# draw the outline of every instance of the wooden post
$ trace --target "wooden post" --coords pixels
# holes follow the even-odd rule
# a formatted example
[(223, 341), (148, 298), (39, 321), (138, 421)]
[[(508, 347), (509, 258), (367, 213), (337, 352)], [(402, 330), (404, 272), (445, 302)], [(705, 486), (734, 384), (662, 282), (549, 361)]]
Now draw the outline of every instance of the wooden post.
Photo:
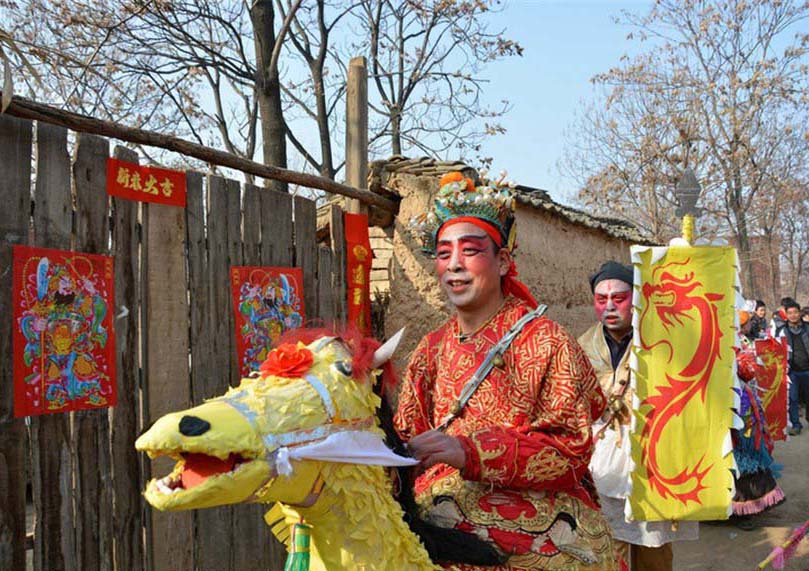
[[(188, 354), (188, 312), (185, 251), (186, 229), (185, 209), (157, 204), (143, 204), (142, 260), (143, 295), (142, 323), (145, 423), (148, 425), (167, 413), (185, 409), (191, 405)], [(151, 521), (149, 543), (153, 570), (168, 569), (179, 571), (190, 571), (194, 570), (193, 551), (193, 514), (189, 512), (161, 512), (151, 509), (148, 513)], [(162, 477), (173, 468), (173, 461), (167, 458), (159, 458), (152, 462), (152, 475)]]
[[(78, 411), (73, 414), (73, 442), (76, 460), (75, 485), (77, 567), (87, 571), (111, 571), (113, 562), (113, 532), (112, 528), (113, 504), (112, 489), (104, 482), (111, 474), (108, 408), (97, 410)], [(109, 155), (109, 143), (106, 139), (92, 135), (78, 134), (73, 168), (76, 197), (76, 251), (91, 254), (108, 254), (109, 236), (108, 197), (106, 193), (106, 161)], [(115, 314), (114, 303), (109, 311)]]
[[(350, 60), (347, 84), (346, 109), (346, 184), (361, 189), (367, 188), (368, 158), (368, 110), (367, 67), (365, 57), (355, 57)], [(358, 200), (350, 198), (346, 200), (346, 211), (352, 213), (367, 213), (367, 207)]]
[[(139, 219), (140, 203), (122, 198), (112, 197), (113, 219), (112, 246), (115, 268), (115, 314), (117, 395), (118, 403), (111, 413), (112, 471), (115, 509), (114, 530), (114, 561), (116, 570), (144, 571), (144, 502), (141, 495), (143, 467), (133, 444), (140, 431), (139, 421), (141, 417), (140, 396), (140, 353), (138, 349), (138, 326), (140, 306), (139, 239)], [(115, 157), (128, 162), (138, 163), (137, 152), (118, 145), (114, 152)]]
[(0, 569), (12, 571), (26, 571), (25, 541), (26, 529), (25, 473), (26, 431), (23, 419), (15, 419), (13, 411), (12, 334), (12, 245), (28, 243), (30, 204), (32, 125), (30, 121), (0, 115), (0, 188), (0, 196), (3, 206), (0, 210), (0, 467), (0, 558)]
[(345, 229), (343, 211), (339, 206), (332, 205), (329, 212), (330, 220), (331, 246), (333, 254), (332, 265), (333, 317), (336, 323), (344, 326), (347, 318), (347, 281), (346, 277), (347, 271), (346, 267), (347, 261), (345, 237)]
[[(34, 539), (34, 571), (76, 571), (75, 527), (73, 503), (73, 455), (71, 451), (69, 414), (57, 413), (33, 417), (31, 422), (32, 446), (32, 484), (36, 516)], [(67, 129), (39, 122), (37, 126), (35, 203), (34, 214), (34, 245), (47, 248), (70, 249), (72, 233), (72, 200), (70, 186), (70, 161), (67, 149)]]
[[(207, 219), (208, 254), (207, 273), (203, 287), (207, 287), (207, 307), (203, 318), (208, 330), (205, 337), (208, 347), (195, 346), (200, 350), (207, 352), (207, 371), (201, 371), (195, 366), (194, 371), (201, 373), (194, 378), (194, 393), (196, 397), (211, 398), (224, 394), (229, 386), (231, 378), (231, 338), (233, 334), (230, 283), (230, 268), (234, 250), (231, 244), (234, 232), (239, 232), (239, 194), (228, 188), (235, 182), (210, 174), (207, 178)], [(195, 551), (197, 568), (201, 571), (217, 571), (221, 569), (232, 569), (233, 533), (233, 511), (231, 506), (224, 506), (196, 511), (196, 538)], [(199, 356), (199, 350), (191, 357)]]

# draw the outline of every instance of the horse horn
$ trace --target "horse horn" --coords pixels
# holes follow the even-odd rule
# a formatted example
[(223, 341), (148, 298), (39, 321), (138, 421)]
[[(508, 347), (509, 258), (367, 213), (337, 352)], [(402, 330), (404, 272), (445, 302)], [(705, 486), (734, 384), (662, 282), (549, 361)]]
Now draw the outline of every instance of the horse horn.
[(372, 364), (372, 368), (378, 368), (391, 359), (397, 348), (400, 342), (405, 329), (406, 328), (402, 328), (375, 351)]

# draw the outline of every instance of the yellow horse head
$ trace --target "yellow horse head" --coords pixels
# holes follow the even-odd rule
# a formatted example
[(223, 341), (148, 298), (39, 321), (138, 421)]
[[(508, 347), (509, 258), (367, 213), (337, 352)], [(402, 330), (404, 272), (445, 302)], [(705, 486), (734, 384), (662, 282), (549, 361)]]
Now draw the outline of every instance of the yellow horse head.
[(152, 457), (169, 456), (178, 461), (170, 475), (150, 480), (144, 495), (152, 506), (161, 510), (182, 510), (245, 502), (269, 502), (302, 503), (312, 493), (322, 469), (322, 461), (298, 457), (295, 452), (339, 435), (359, 435), (381, 443), (382, 433), (375, 414), (381, 400), (373, 391), (372, 372), (390, 358), (399, 340), (399, 335), (374, 351), (365, 349), (365, 358), (357, 358), (357, 347), (352, 351), (348, 343), (337, 337), (321, 335), (309, 343), (284, 344), (271, 351), (262, 368), (223, 395), (196, 407), (164, 416), (137, 440), (136, 448)]

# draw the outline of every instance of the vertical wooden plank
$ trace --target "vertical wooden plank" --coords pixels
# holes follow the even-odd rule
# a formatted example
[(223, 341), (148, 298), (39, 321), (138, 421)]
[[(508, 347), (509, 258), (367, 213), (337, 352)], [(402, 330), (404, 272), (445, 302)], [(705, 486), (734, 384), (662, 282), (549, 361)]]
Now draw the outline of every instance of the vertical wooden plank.
[[(142, 204), (143, 222), (142, 238), (143, 306), (142, 321), (145, 423), (152, 423), (166, 413), (187, 408), (191, 403), (188, 356), (188, 316), (185, 252), (185, 209), (155, 204)], [(153, 569), (160, 570), (192, 571), (194, 567), (193, 554), (193, 514), (189, 512), (163, 513), (150, 509), (150, 547)], [(152, 463), (152, 473), (160, 477), (169, 472), (174, 464), (168, 458), (162, 458)]]
[(0, 210), (0, 569), (12, 571), (26, 571), (26, 556), (24, 544), (26, 531), (26, 472), (25, 468), (26, 436), (24, 421), (13, 417), (12, 330), (14, 326), (12, 316), (12, 245), (28, 243), (31, 175), (32, 122), (0, 114), (0, 187), (0, 200), (3, 206)]
[(210, 333), (210, 315), (208, 277), (208, 263), (204, 220), (205, 194), (202, 173), (188, 171), (186, 175), (187, 187), (187, 198), (186, 215), (187, 219), (190, 319), (191, 375), (191, 391), (193, 404), (201, 404), (204, 399), (211, 396), (206, 388), (208, 382), (207, 378), (210, 374), (210, 346), (212, 337)]
[[(116, 364), (118, 404), (111, 412), (112, 469), (114, 504), (114, 562), (116, 571), (144, 571), (143, 519), (144, 503), (140, 494), (143, 484), (140, 460), (133, 444), (140, 431), (140, 360), (138, 346), (138, 327), (140, 284), (139, 261), (139, 203), (113, 196), (112, 251), (115, 261), (115, 302)], [(119, 145), (115, 150), (115, 157), (133, 163), (139, 162), (137, 153)]]
[(335, 318), (334, 311), (334, 296), (332, 288), (333, 256), (333, 252), (326, 246), (321, 246), (317, 248), (318, 255), (317, 260), (318, 264), (317, 269), (317, 290), (316, 292), (318, 316), (327, 326), (334, 322)]
[(302, 269), (304, 285), (304, 296), (306, 315), (312, 318), (317, 317), (316, 292), (317, 288), (316, 279), (317, 257), (316, 234), (317, 215), (315, 202), (300, 196), (295, 196), (294, 201), (294, 219), (295, 265)]
[(207, 180), (208, 191), (207, 218), (208, 267), (207, 279), (211, 328), (211, 341), (209, 349), (212, 360), (211, 372), (205, 394), (205, 398), (221, 395), (228, 389), (230, 381), (230, 339), (229, 330), (232, 317), (229, 313), (230, 305), (229, 301), (230, 295), (229, 255), (230, 247), (228, 232), (229, 223), (232, 216), (228, 211), (228, 182), (223, 177), (208, 175)]
[[(233, 197), (228, 197), (229, 181), (217, 176), (207, 176), (208, 190), (207, 227), (208, 254), (207, 283), (207, 306), (209, 333), (208, 350), (209, 354), (208, 373), (203, 377), (202, 394), (205, 399), (223, 394), (229, 386), (231, 364), (230, 347), (230, 296), (229, 255), (232, 248), (229, 235), (229, 225), (233, 216), (229, 210), (232, 206)], [(198, 571), (216, 571), (231, 568), (233, 536), (232, 531), (232, 508), (227, 506), (197, 511), (195, 520), (196, 530), (195, 553)], [(238, 192), (235, 192), (236, 210), (238, 216)]]
[(266, 189), (261, 192), (261, 265), (289, 267), (293, 265), (294, 255), (293, 226), (292, 212), (293, 208), (291, 195)]
[[(212, 350), (216, 334), (210, 270), (206, 239), (205, 218), (206, 196), (201, 173), (187, 172), (187, 205), (186, 209), (188, 238), (188, 255), (190, 306), (191, 380), (193, 403), (198, 404), (223, 392), (216, 382), (227, 385), (227, 380), (217, 379), (215, 367), (215, 355)], [(195, 538), (194, 549), (196, 564), (201, 571), (210, 568), (210, 553), (214, 552), (216, 546), (209, 543), (211, 533), (216, 533), (218, 526), (216, 517), (218, 509), (197, 510), (194, 514), (194, 532)], [(231, 521), (220, 522), (229, 527)], [(218, 219), (213, 225), (219, 226)]]
[[(111, 473), (108, 409), (90, 411), (80, 411), (73, 414), (73, 438), (76, 454), (75, 490), (77, 567), (85, 571), (112, 570), (112, 522), (113, 504), (111, 488), (104, 482)], [(76, 250), (84, 253), (107, 254), (109, 237), (108, 198), (106, 192), (106, 160), (109, 154), (109, 142), (105, 139), (90, 135), (78, 134), (73, 172), (76, 197)], [(114, 300), (110, 312), (115, 313)]]
[[(283, 568), (286, 556), (284, 547), (275, 540), (263, 519), (263, 514), (267, 508), (261, 504), (246, 505), (233, 505), (233, 569), (256, 571), (279, 570)], [(252, 185), (245, 185), (242, 210), (243, 214), (243, 253), (242, 264), (250, 266), (262, 266), (261, 253), (261, 193), (272, 192)]]
[[(35, 510), (34, 553), (34, 566), (37, 571), (73, 571), (77, 569), (74, 530), (73, 482), (73, 460), (70, 448), (70, 431), (69, 416), (65, 414), (51, 414), (32, 418), (32, 479)], [(67, 132), (65, 128), (37, 123), (35, 206), (34, 211), (34, 245), (62, 249), (71, 249), (72, 211), (69, 156), (67, 150)]]
[(244, 188), (243, 207), (243, 247), (244, 265), (253, 266), (261, 265), (260, 249), (261, 247), (261, 189), (251, 184), (246, 184)]
[[(205, 220), (204, 210), (206, 203), (206, 196), (201, 173), (187, 172), (187, 203), (189, 288), (191, 309), (190, 315), (191, 321), (190, 333), (191, 353), (191, 380), (193, 403), (200, 404), (203, 400), (217, 395), (216, 378), (213, 367), (214, 359), (211, 351), (215, 337), (213, 329), (215, 322), (213, 314), (208, 255), (206, 243)], [(216, 526), (213, 510), (202, 510), (194, 512), (195, 559), (200, 570), (207, 569), (209, 564), (208, 552), (215, 547), (206, 544), (209, 540), (210, 526)]]
[(225, 335), (228, 345), (228, 355), (229, 361), (228, 382), (231, 387), (239, 384), (240, 376), (240, 368), (238, 363), (235, 333), (235, 320), (231, 292), (230, 267), (243, 265), (242, 247), (241, 214), (240, 182), (226, 178), (225, 183), (227, 250), (227, 266), (223, 276), (225, 298), (224, 303), (226, 317), (223, 321), (226, 328)]
[[(227, 179), (225, 183), (228, 267), (226, 273), (227, 278), (225, 307), (227, 312), (227, 332), (229, 365), (229, 385), (234, 386), (238, 385), (241, 376), (237, 356), (235, 332), (235, 322), (230, 284), (230, 267), (243, 265), (240, 187), (239, 182)], [(229, 564), (231, 569), (250, 569), (250, 565), (256, 561), (258, 552), (251, 557), (250, 532), (255, 526), (255, 521), (251, 522), (246, 520), (250, 515), (243, 510), (238, 509), (246, 506), (230, 506), (219, 510), (226, 511), (231, 523), (230, 559)], [(237, 558), (242, 562), (235, 566), (234, 562)]]
[(334, 205), (330, 206), (330, 238), (333, 255), (332, 266), (332, 285), (335, 321), (343, 326), (347, 318), (346, 271), (347, 256), (346, 258), (345, 231), (343, 212), (339, 206)]

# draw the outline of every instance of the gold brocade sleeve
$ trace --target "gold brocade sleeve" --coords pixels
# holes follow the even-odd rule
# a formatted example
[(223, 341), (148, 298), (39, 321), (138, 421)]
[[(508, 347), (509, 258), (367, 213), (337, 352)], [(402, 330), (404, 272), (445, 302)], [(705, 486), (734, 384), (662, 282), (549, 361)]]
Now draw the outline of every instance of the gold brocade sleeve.
[(399, 396), (398, 407), (394, 419), (394, 425), (401, 438), (406, 442), (415, 436), (430, 429), (429, 411), (432, 411), (431, 394), (432, 377), (430, 370), (432, 363), (430, 350), (429, 336), (425, 336), (415, 350), (408, 365)]
[(515, 368), (522, 380), (533, 375), (538, 377), (534, 414), (527, 426), (512, 428), (497, 426), (487, 427), (460, 438), (468, 456), (463, 474), (466, 479), (488, 482), (500, 487), (532, 489), (563, 489), (577, 486), (587, 472), (592, 450), (591, 426), (593, 418), (598, 418), (607, 404), (589, 360), (579, 345), (562, 328), (547, 321), (535, 335), (550, 335), (550, 344), (529, 338), (524, 346), (517, 347)]

